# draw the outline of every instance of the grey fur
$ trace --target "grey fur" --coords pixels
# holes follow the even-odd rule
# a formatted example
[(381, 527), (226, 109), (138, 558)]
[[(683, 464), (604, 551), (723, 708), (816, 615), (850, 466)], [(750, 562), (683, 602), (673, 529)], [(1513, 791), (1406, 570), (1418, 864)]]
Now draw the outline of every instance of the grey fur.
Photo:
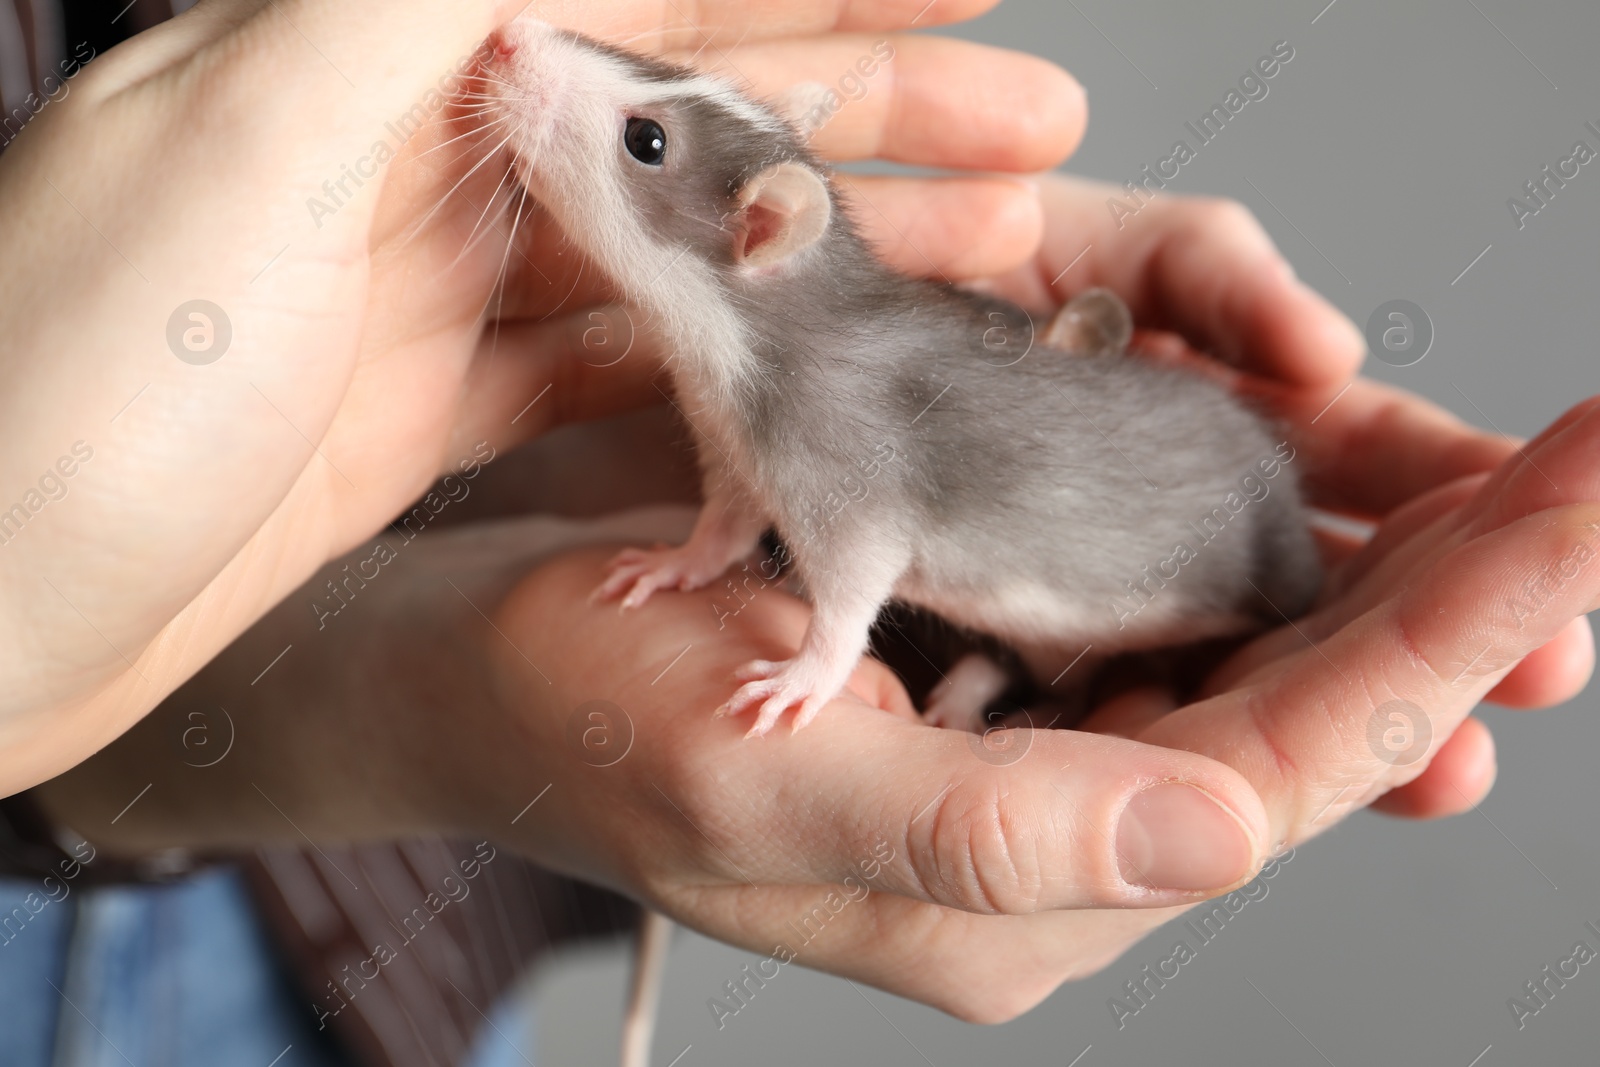
[[(1085, 358), (1035, 344), (1033, 322), (1022, 308), (947, 285), (900, 276), (877, 262), (838, 203), (821, 245), (778, 272), (745, 272), (734, 264), (732, 218), (745, 181), (775, 162), (795, 161), (829, 174), (798, 134), (781, 121), (760, 127), (716, 100), (685, 94), (648, 111), (668, 130), (669, 163), (655, 172), (629, 170), (626, 181), (650, 229), (638, 239), (689, 251), (709, 267), (754, 337), (758, 371), (724, 394), (697, 392), (696, 404), (723, 403), (744, 457), (739, 473), (792, 551), (819, 614), (836, 601), (879, 607), (893, 595), (1015, 644), (1039, 671), (1070, 658), (1089, 643), (1105, 654), (1254, 629), (1304, 612), (1320, 584), (1319, 567), (1297, 491), (1292, 452), (1262, 418), (1210, 380), (1131, 357)], [(639, 73), (669, 86), (686, 76), (651, 60)], [(655, 293), (634, 290), (629, 298), (651, 308)], [(696, 353), (679, 352), (681, 376)], [(1182, 543), (1194, 558), (1172, 563)]]

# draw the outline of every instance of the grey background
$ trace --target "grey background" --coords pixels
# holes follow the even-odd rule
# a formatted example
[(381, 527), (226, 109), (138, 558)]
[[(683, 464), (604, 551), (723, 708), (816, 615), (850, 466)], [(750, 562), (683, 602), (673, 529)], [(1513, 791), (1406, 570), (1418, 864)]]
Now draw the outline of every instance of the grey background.
[[(1121, 181), (1157, 159), (1279, 39), (1292, 43), (1296, 57), (1172, 183), (1171, 192), (1231, 195), (1254, 209), (1302, 277), (1362, 325), (1377, 305), (1401, 297), (1423, 306), (1437, 330), (1432, 352), (1416, 366), (1395, 369), (1370, 359), (1366, 373), (1424, 394), (1475, 424), (1530, 435), (1595, 388), (1600, 160), (1590, 165), (1519, 233), (1505, 201), (1581, 138), (1600, 148), (1583, 121), (1600, 122), (1600, 8), (1574, 0), (1517, 5), (1510, 0), (1335, 0), (1279, 4), (1014, 0), (954, 34), (1040, 53), (1072, 70), (1091, 95), (1090, 133), (1068, 170)], [(1506, 1001), (1581, 938), (1600, 948), (1583, 921), (1600, 922), (1600, 853), (1592, 844), (1600, 731), (1594, 686), (1567, 706), (1538, 714), (1483, 710), (1500, 746), (1500, 783), (1479, 811), (1424, 826), (1361, 814), (1298, 852), (1261, 901), (1251, 904), (1119, 1033), (1106, 1002), (1139, 968), (1164, 956), (1172, 937), (1156, 932), (1101, 974), (1065, 987), (1022, 1020), (996, 1028), (968, 1026), (907, 1001), (789, 966), (719, 1033), (704, 1002), (753, 957), (684, 933), (674, 943), (655, 1062), (662, 1067), (691, 1044), (678, 1066), (812, 1063), (1057, 1065), (1409, 1063), (1488, 1067), (1595, 1062), (1600, 963), (1588, 967), (1518, 1033)], [(537, 976), (543, 1065), (614, 1063), (625, 959), (619, 947), (566, 956)]]

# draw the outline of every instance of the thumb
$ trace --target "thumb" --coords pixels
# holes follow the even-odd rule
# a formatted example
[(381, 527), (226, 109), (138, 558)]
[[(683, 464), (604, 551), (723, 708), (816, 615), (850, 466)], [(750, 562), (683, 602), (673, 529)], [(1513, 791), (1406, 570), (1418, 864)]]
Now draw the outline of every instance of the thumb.
[(823, 848), (804, 880), (838, 880), (886, 840), (901, 858), (886, 865), (879, 889), (970, 912), (1022, 914), (1055, 909), (1170, 906), (1221, 894), (1253, 878), (1269, 850), (1268, 825), (1260, 799), (1240, 774), (1210, 758), (1119, 738), (1052, 729), (1011, 729), (978, 736), (866, 712), (834, 703), (834, 721), (785, 739), (786, 775), (806, 781), (808, 795), (832, 797), (823, 826), (801, 827), (792, 854)]
[[(727, 695), (733, 668), (755, 655), (780, 655), (797, 644), (806, 624), (806, 607), (774, 589), (750, 597), (736, 614), (712, 610), (719, 594), (710, 590), (659, 596), (624, 623), (614, 607), (591, 601), (609, 553), (585, 550), (554, 559), (531, 574), (500, 609), (510, 641), (539, 662), (558, 664), (555, 700), (573, 705), (597, 695), (636, 712), (634, 754), (608, 788), (624, 783), (641, 813), (659, 808), (665, 823), (651, 824), (649, 850), (689, 863), (695, 884), (806, 885), (871, 883), (873, 890), (980, 914), (1021, 914), (1055, 909), (1172, 906), (1223, 893), (1254, 878), (1269, 850), (1267, 813), (1255, 791), (1238, 771), (1205, 756), (1118, 738), (1051, 729), (1001, 731), (986, 738), (938, 728), (871, 705), (849, 690), (829, 703), (810, 729), (757, 741), (743, 741), (744, 724), (708, 715)], [(585, 842), (608, 834), (596, 804), (555, 828)], [(889, 669), (868, 658), (857, 671), (855, 690), (876, 701), (885, 697)], [(516, 657), (506, 657), (517, 689), (544, 683)]]
[(1141, 735), (1147, 739), (1209, 752), (1248, 772), (1287, 838), (1295, 843), (1315, 834), (1379, 792), (1395, 789), (1417, 778), (1479, 700), (1523, 658), (1556, 638), (1574, 619), (1600, 607), (1600, 536), (1600, 504), (1584, 503), (1539, 511), (1459, 545), (1398, 589), (1392, 596), (1324, 639), (1286, 659), (1282, 667), (1245, 690), (1175, 712)]

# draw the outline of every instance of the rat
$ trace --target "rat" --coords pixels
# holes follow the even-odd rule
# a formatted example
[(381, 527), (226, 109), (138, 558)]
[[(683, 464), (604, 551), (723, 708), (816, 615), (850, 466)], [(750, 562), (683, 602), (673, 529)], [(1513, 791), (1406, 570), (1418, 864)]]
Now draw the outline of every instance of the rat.
[(721, 79), (521, 17), (497, 33), (486, 73), (491, 113), (508, 127), (515, 177), (649, 320), (664, 342), (678, 407), (692, 428), (703, 477), (703, 506), (687, 544), (622, 551), (597, 593), (637, 608), (659, 589), (699, 589), (752, 552), (767, 529), (776, 529), (814, 611), (798, 653), (788, 660), (749, 662), (734, 674), (740, 685), (716, 715), (756, 712), (749, 735), (764, 735), (792, 707), (798, 730), (843, 688), (885, 603), (900, 599), (1013, 647), (1036, 678), (1056, 678), (1090, 646), (1100, 656), (1259, 630), (1307, 610), (1320, 584), (1320, 567), (1290, 465), (1295, 451), (1262, 417), (1209, 377), (1134, 357), (1082, 358), (1046, 344), (1023, 307), (947, 283), (903, 276), (877, 260), (843, 206), (832, 175), (782, 105), (763, 104)]
[[(799, 730), (845, 685), (882, 607), (905, 601), (1012, 648), (1036, 679), (1059, 679), (1092, 649), (1098, 657), (1254, 631), (1307, 610), (1320, 585), (1320, 567), (1290, 465), (1295, 453), (1266, 420), (1207, 377), (1122, 354), (1133, 328), (1125, 305), (1103, 289), (1078, 294), (1040, 334), (1025, 308), (947, 283), (903, 277), (878, 261), (843, 207), (830, 170), (811, 149), (799, 121), (813, 101), (805, 92), (767, 105), (727, 81), (521, 17), (495, 34), (485, 73), (486, 114), (507, 130), (515, 177), (650, 321), (665, 345), (677, 403), (695, 439), (705, 499), (688, 543), (620, 552), (597, 593), (635, 609), (658, 590), (706, 587), (775, 530), (814, 612), (796, 657), (752, 662), (735, 674), (741, 684), (716, 714), (756, 713), (750, 735), (764, 734), (792, 707)], [(646, 1063), (671, 922), (648, 910), (642, 922), (622, 1058), (627, 1067)], [(975, 729), (1006, 676), (994, 662), (971, 656), (955, 667), (928, 712), (930, 720)]]

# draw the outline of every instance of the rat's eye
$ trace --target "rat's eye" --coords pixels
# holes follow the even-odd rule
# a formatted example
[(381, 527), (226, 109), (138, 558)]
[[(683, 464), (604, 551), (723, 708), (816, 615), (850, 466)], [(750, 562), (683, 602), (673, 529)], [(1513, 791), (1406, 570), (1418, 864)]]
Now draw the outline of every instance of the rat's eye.
[(635, 117), (627, 120), (623, 140), (628, 152), (636, 159), (643, 163), (654, 166), (660, 166), (664, 159), (666, 144), (666, 134), (662, 127), (651, 119)]

